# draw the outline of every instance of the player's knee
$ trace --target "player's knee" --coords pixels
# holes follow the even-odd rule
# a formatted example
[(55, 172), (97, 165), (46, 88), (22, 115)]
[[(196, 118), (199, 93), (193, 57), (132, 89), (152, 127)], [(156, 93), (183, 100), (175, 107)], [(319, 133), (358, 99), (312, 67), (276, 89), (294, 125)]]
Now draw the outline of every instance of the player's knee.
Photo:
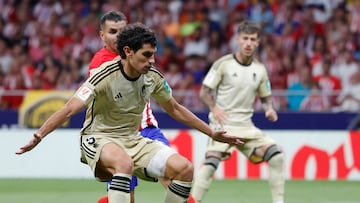
[[(274, 148), (266, 151), (269, 153), (265, 153), (264, 160), (266, 160), (269, 164), (271, 166), (282, 166), (284, 163), (284, 155), (281, 151), (276, 148), (278, 147), (272, 147)], [(275, 146), (277, 145), (272, 145)]]
[(193, 164), (190, 162), (191, 161), (185, 160), (178, 169), (179, 175), (182, 178), (178, 180), (187, 181), (192, 181), (194, 170)]
[(209, 156), (207, 157), (206, 158), (204, 164), (205, 165), (213, 167), (216, 170), (218, 168), (218, 164), (219, 165), (221, 160), (220, 159), (220, 158), (213, 156)]
[(179, 155), (178, 155), (171, 157), (171, 161), (170, 159), (167, 166), (167, 173), (169, 177), (165, 177), (167, 178), (190, 182), (193, 178), (194, 168), (192, 163), (185, 158)]
[(269, 146), (266, 150), (264, 154), (263, 159), (268, 162), (274, 157), (280, 154), (282, 154), (282, 153), (277, 145), (274, 144), (274, 145)]
[(115, 169), (115, 173), (121, 173), (132, 174), (133, 170), (133, 161), (131, 160), (126, 160), (122, 161), (124, 160), (120, 160), (116, 162)]
[(104, 168), (113, 174), (118, 173), (122, 173), (131, 174), (133, 170), (133, 166), (134, 164), (132, 158), (127, 155), (124, 151), (114, 144), (111, 143), (104, 146), (101, 152), (100, 159), (98, 165), (102, 168)]

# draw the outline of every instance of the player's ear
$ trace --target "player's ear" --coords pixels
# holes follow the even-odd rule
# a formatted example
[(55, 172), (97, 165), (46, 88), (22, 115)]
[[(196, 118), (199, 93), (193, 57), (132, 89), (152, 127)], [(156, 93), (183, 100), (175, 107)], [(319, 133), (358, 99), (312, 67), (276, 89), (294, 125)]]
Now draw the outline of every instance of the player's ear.
[(100, 39), (101, 38), (104, 42), (104, 33), (101, 29), (99, 32)]
[(124, 52), (127, 57), (132, 55), (132, 51), (129, 46), (124, 46), (123, 49)]

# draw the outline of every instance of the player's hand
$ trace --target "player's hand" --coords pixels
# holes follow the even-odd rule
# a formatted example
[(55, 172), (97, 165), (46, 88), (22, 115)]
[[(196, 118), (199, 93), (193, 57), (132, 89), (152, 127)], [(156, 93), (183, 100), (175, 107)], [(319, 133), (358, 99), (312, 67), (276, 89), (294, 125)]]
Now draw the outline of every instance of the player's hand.
[(35, 133), (33, 136), (33, 138), (29, 141), (30, 142), (19, 149), (19, 150), (15, 152), (18, 155), (20, 155), (26, 152), (31, 150), (41, 142), (41, 138), (40, 135), (39, 135)]
[(268, 109), (265, 113), (266, 118), (270, 121), (274, 122), (278, 120), (278, 116), (276, 111), (274, 109), (270, 108), (271, 109)]
[(242, 146), (244, 143), (240, 137), (232, 136), (227, 134), (226, 131), (214, 131), (211, 136), (213, 140), (220, 142), (227, 143), (231, 145), (240, 146)]
[(223, 125), (226, 121), (228, 116), (227, 116), (226, 112), (225, 112), (217, 106), (214, 106), (214, 107), (211, 112), (212, 112), (215, 120), (221, 125)]

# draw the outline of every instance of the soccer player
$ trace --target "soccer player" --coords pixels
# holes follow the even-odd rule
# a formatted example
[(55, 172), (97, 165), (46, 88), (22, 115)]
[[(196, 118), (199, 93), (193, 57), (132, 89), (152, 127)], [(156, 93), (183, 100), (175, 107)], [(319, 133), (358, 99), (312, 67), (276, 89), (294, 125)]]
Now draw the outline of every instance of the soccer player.
[[(104, 47), (97, 52), (92, 59), (89, 65), (88, 75), (105, 62), (113, 60), (119, 57), (116, 47), (116, 42), (117, 36), (121, 28), (127, 24), (127, 20), (125, 15), (123, 13), (114, 11), (110, 11), (102, 16), (100, 22), (100, 30), (99, 34), (104, 43)], [(151, 139), (160, 141), (169, 146), (169, 143), (165, 136), (162, 132), (158, 127), (158, 123), (155, 117), (152, 112), (149, 101), (146, 105), (142, 115), (142, 121), (139, 127), (142, 136), (147, 137)], [(136, 176), (133, 176), (131, 181), (130, 186), (131, 203), (135, 203), (135, 198), (134, 194), (135, 188), (138, 183)], [(166, 189), (170, 181), (169, 180), (160, 178), (159, 180)], [(103, 195), (98, 201), (98, 203), (108, 203), (108, 197)], [(112, 183), (109, 181), (108, 186)]]
[(260, 97), (265, 114), (268, 120), (275, 122), (278, 118), (277, 113), (273, 106), (271, 96), (271, 86), (265, 66), (254, 58), (254, 54), (259, 44), (261, 31), (258, 25), (249, 21), (244, 21), (238, 26), (237, 37), (238, 51), (234, 54), (229, 54), (222, 57), (215, 61), (204, 79), (200, 92), (200, 97), (210, 110), (209, 115), (209, 123), (212, 128), (224, 130), (230, 134), (239, 136), (244, 139), (244, 145), (239, 147), (234, 146), (224, 143), (220, 143), (213, 139), (209, 140), (203, 165), (196, 176), (191, 194), (196, 202), (201, 202), (210, 187), (213, 176), (220, 162), (229, 158), (232, 151), (236, 149), (240, 151), (253, 163), (259, 163), (266, 161), (269, 165), (269, 184), (271, 189), (272, 197), (274, 203), (283, 203), (284, 187), (284, 156), (279, 147), (275, 144), (274, 140), (267, 136), (259, 129), (254, 125), (251, 119), (254, 111), (253, 106), (256, 96)]
[(83, 161), (88, 164), (98, 181), (107, 181), (112, 180), (108, 193), (109, 203), (130, 203), (130, 181), (133, 174), (142, 179), (152, 181), (157, 178), (164, 177), (172, 180), (167, 189), (164, 203), (178, 203), (187, 201), (191, 189), (193, 177), (193, 167), (190, 161), (165, 144), (141, 136), (138, 130), (142, 117), (142, 113), (148, 100), (152, 97), (172, 117), (182, 123), (196, 129), (217, 141), (226, 142), (235, 146), (241, 146), (244, 142), (238, 137), (229, 135), (224, 131), (214, 131), (203, 121), (179, 103), (172, 97), (171, 90), (161, 73), (154, 68), (155, 56), (157, 40), (154, 32), (142, 24), (137, 23), (126, 25), (119, 33), (117, 43), (117, 50), (122, 60), (115, 60), (103, 63), (79, 88), (64, 106), (49, 117), (35, 133), (30, 141), (19, 149), (16, 154), (20, 155), (35, 148), (44, 138), (72, 116), (87, 107), (86, 118), (80, 133), (81, 153)]

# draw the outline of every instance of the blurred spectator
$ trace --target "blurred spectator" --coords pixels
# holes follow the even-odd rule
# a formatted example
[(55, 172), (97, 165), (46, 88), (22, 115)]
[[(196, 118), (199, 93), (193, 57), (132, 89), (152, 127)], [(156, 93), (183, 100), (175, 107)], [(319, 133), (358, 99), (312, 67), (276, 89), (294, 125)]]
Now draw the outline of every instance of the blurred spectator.
[(2, 38), (0, 38), (0, 60), (1, 72), (4, 74), (8, 74), (10, 67), (11, 62), (12, 64), (13, 58), (10, 53), (10, 50), (7, 45), (5, 40)]
[(300, 110), (300, 108), (301, 104), (306, 97), (310, 94), (311, 90), (311, 86), (313, 82), (312, 78), (311, 73), (310, 67), (303, 67), (303, 68), (299, 70), (299, 82), (295, 83), (289, 87), (288, 86), (287, 92), (287, 96), (288, 106), (289, 110), (296, 111)]
[(356, 72), (351, 75), (349, 79), (349, 85), (343, 88), (338, 98), (338, 102), (340, 105), (338, 109), (337, 107), (337, 110), (344, 111), (348, 111), (359, 112), (360, 110), (360, 68), (358, 68)]
[(322, 23), (326, 23), (330, 18), (332, 14), (333, 8), (333, 4), (332, 6), (331, 1), (325, 0), (305, 0), (304, 3), (304, 7), (308, 9), (311, 9), (312, 11), (316, 22)]
[(341, 85), (343, 89), (347, 89), (350, 85), (349, 81), (350, 81), (351, 74), (352, 75), (359, 70), (359, 66), (354, 59), (351, 52), (348, 50), (344, 50), (344, 51), (340, 53), (331, 70), (332, 75), (335, 75), (340, 78), (341, 82)]
[(3, 97), (2, 93), (3, 94), (5, 90), (4, 83), (5, 75), (1, 70), (0, 68), (0, 110), (3, 109), (7, 109), (7, 104), (3, 101)]
[(178, 54), (177, 51), (177, 47), (175, 47), (171, 44), (165, 44), (163, 45), (164, 47), (163, 54), (161, 55), (156, 55), (156, 63), (157, 68), (162, 72), (164, 72), (164, 71), (168, 66), (170, 62), (175, 62), (179, 64), (181, 71), (183, 70), (183, 59), (182, 55)]
[(183, 77), (182, 81), (180, 84), (178, 91), (174, 94), (174, 98), (176, 98), (178, 102), (190, 109), (192, 111), (203, 111), (204, 109), (203, 103), (200, 101), (199, 96), (200, 85), (195, 85), (195, 80), (194, 75), (189, 72), (187, 72)]
[(57, 84), (57, 80), (62, 68), (59, 62), (54, 59), (51, 55), (47, 55), (44, 59), (44, 62), (39, 64), (37, 68), (38, 70), (34, 75), (34, 77), (38, 77), (40, 80), (40, 88), (43, 89), (48, 90), (55, 89)]
[(311, 70), (313, 75), (317, 75), (320, 74), (314, 71), (317, 69), (314, 69), (317, 63), (321, 62), (324, 56), (328, 54), (328, 49), (327, 44), (326, 37), (322, 36), (317, 36), (315, 39), (312, 50), (311, 51), (306, 54), (308, 55), (311, 68)]
[(61, 15), (63, 11), (63, 8), (61, 2), (53, 0), (40, 0), (35, 4), (33, 12), (33, 16), (36, 16), (38, 22), (39, 21), (40, 23), (44, 23), (44, 25), (49, 25), (49, 20), (51, 20), (51, 16), (55, 14), (57, 15)]
[(168, 82), (170, 86), (173, 90), (176, 90), (180, 88), (183, 79), (179, 63), (176, 61), (170, 61), (165, 68), (165, 72), (164, 76), (165, 78)]
[(295, 52), (294, 55), (294, 61), (293, 66), (290, 67), (287, 72), (288, 72), (287, 77), (287, 87), (289, 87), (298, 82), (299, 82), (299, 76), (300, 70), (306, 67), (310, 67), (309, 61), (304, 52)]
[(274, 23), (274, 16), (270, 6), (267, 2), (266, 0), (259, 0), (257, 4), (252, 5), (250, 9), (250, 14), (249, 19), (259, 24), (264, 32), (268, 34), (272, 33), (274, 28), (273, 29)]
[(197, 27), (192, 34), (185, 39), (184, 43), (183, 54), (185, 57), (193, 55), (196, 55), (204, 57), (208, 54), (209, 47), (208, 46), (208, 39), (207, 39), (202, 31), (201, 27)]
[(92, 57), (93, 59), (94, 52), (93, 54), (90, 50), (86, 49), (82, 51), (80, 56), (78, 60), (82, 61), (81, 62), (80, 73), (82, 78), (86, 78), (88, 75), (88, 71), (89, 65), (91, 61)]
[(10, 68), (9, 73), (5, 76), (4, 81), (4, 89), (6, 90), (10, 90), (10, 92), (9, 93), (2, 96), (2, 102), (5, 107), (11, 109), (18, 109), (22, 102), (23, 98), (23, 93), (20, 91), (26, 90), (26, 88), (23, 76), (21, 72), (22, 63), (18, 60), (13, 60), (10, 66)]
[(337, 77), (331, 74), (331, 67), (332, 63), (330, 58), (331, 57), (327, 56), (322, 60), (321, 66), (322, 70), (322, 74), (319, 75), (314, 77), (314, 79), (319, 85), (319, 86), (323, 93), (329, 97), (331, 105), (333, 106), (337, 106), (336, 98), (342, 87), (341, 86), (341, 80)]
[(322, 112), (330, 110), (331, 105), (327, 95), (323, 94), (323, 93), (318, 83), (317, 82), (313, 82), (312, 81), (310, 94), (306, 97), (304, 99), (301, 103), (300, 107), (300, 111), (318, 112)]
[(356, 0), (348, 4), (347, 9), (350, 13), (349, 16), (350, 24), (350, 28), (351, 32), (356, 33), (360, 33), (360, 1), (356, 1)]
[(163, 23), (159, 25), (161, 26), (161, 28), (164, 32), (166, 36), (174, 40), (176, 45), (179, 46), (180, 46), (181, 42), (180, 29), (180, 24), (176, 18), (170, 13), (168, 13), (170, 12), (166, 13), (166, 18), (165, 18)]
[(204, 76), (205, 76), (205, 72), (208, 64), (203, 56), (195, 55), (191, 55), (186, 58), (185, 59), (184, 70), (186, 74), (190, 74), (193, 76), (192, 79), (194, 85), (200, 85)]

